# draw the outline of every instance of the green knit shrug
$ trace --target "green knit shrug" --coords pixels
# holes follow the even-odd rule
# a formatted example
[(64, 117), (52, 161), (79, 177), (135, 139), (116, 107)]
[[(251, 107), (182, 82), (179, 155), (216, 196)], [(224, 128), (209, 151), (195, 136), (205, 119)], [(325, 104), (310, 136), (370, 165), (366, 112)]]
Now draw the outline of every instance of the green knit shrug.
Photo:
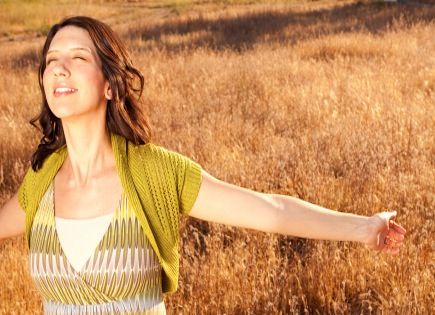
[[(181, 154), (152, 143), (136, 145), (116, 133), (111, 133), (111, 143), (116, 162), (116, 167), (124, 190), (144, 231), (157, 255), (162, 266), (162, 292), (173, 292), (177, 291), (179, 272), (179, 224), (180, 214), (188, 214), (192, 207), (198, 194), (201, 183), (201, 166), (189, 158)], [(42, 197), (67, 156), (67, 149), (65, 144), (46, 158), (41, 169), (35, 172), (29, 167), (18, 190), (18, 201), (26, 213), (25, 236), (29, 247), (32, 223)]]

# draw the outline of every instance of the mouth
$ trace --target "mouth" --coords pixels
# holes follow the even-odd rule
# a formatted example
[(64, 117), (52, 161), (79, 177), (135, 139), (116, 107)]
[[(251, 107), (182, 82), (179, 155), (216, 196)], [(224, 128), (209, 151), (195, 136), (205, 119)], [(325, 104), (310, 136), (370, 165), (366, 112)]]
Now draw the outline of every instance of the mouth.
[(56, 88), (54, 91), (54, 96), (57, 97), (67, 96), (72, 94), (78, 91), (76, 90), (78, 89), (70, 88), (65, 88), (61, 87), (63, 88)]

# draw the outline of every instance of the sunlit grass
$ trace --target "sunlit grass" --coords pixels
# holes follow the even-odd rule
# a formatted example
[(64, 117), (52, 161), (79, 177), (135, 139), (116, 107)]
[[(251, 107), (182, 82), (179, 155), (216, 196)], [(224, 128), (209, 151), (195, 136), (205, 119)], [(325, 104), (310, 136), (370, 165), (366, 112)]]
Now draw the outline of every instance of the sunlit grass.
[[(186, 10), (181, 14), (113, 26), (130, 48), (135, 62), (147, 79), (143, 98), (154, 128), (155, 142), (191, 157), (217, 178), (258, 191), (292, 195), (331, 209), (365, 215), (391, 209), (399, 211), (398, 220), (408, 231), (404, 247), (399, 256), (378, 255), (355, 243), (305, 240), (218, 225), (187, 218), (182, 219), (181, 274), (179, 291), (165, 297), (169, 314), (354, 314), (431, 314), (435, 289), (432, 268), (435, 257), (432, 244), (435, 174), (435, 77), (434, 8), (361, 2), (334, 6), (307, 4), (295, 7), (255, 5), (200, 12)], [(40, 99), (36, 74), (37, 49), (42, 43), (42, 37), (28, 43), (2, 43), (0, 48), (8, 47), (0, 58), (0, 85), (9, 87), (0, 91), (0, 205), (16, 190), (27, 166), (27, 161), (40, 137), (27, 122), (38, 110)], [(21, 237), (0, 244), (0, 314), (42, 314), (41, 302), (27, 271), (27, 252)]]
[[(201, 10), (230, 5), (271, 4), (294, 4), (307, 2), (309, 0), (195, 0), (174, 0), (144, 1), (140, 2), (123, 0), (89, 0), (85, 1), (75, 0), (29, 0), (0, 0), (0, 37), (11, 37), (17, 34), (24, 33), (35, 33), (45, 34), (52, 25), (57, 22), (63, 17), (73, 15), (88, 15), (111, 23), (111, 25), (118, 23), (123, 23), (134, 20), (146, 18), (155, 12), (162, 13), (155, 10), (162, 9), (166, 9), (168, 15), (178, 15), (183, 12), (195, 10)], [(325, 2), (325, 0), (317, 1), (318, 2)]]

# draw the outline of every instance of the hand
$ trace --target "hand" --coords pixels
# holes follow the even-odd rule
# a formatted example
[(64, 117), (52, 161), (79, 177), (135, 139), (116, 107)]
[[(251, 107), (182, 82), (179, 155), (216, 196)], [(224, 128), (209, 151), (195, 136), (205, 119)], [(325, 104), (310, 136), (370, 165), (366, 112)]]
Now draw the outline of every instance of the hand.
[(367, 247), (378, 251), (396, 255), (399, 253), (399, 249), (403, 242), (406, 230), (392, 219), (397, 216), (397, 210), (392, 212), (381, 212), (369, 217), (368, 222), (368, 234), (364, 242)]

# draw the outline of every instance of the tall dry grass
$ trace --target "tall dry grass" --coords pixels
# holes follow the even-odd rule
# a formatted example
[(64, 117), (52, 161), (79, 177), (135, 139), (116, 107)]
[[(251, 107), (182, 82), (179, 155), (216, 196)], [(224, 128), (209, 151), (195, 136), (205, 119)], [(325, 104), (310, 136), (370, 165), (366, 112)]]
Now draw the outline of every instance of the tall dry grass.
[[(435, 10), (433, 6), (402, 5), (367, 2), (340, 2), (335, 4), (229, 6), (219, 11), (188, 11), (176, 17), (119, 24), (116, 28), (126, 42), (146, 79), (144, 101), (154, 127), (155, 142), (191, 157), (217, 178), (258, 191), (291, 195), (328, 208), (370, 216), (380, 210), (397, 209), (399, 221), (408, 231), (404, 247), (398, 256), (379, 255), (355, 243), (306, 240), (219, 225), (183, 217), (181, 232), (181, 278), (178, 292), (165, 298), (169, 314), (434, 314), (434, 249), (435, 107)], [(17, 189), (40, 135), (26, 123), (37, 112), (40, 100), (36, 77), (37, 47), (42, 44), (42, 38), (29, 43), (3, 43), (0, 48), (9, 50), (0, 59), (0, 151), (1, 205)], [(27, 253), (22, 236), (0, 243), (0, 314), (42, 314), (41, 302), (27, 271)]]

